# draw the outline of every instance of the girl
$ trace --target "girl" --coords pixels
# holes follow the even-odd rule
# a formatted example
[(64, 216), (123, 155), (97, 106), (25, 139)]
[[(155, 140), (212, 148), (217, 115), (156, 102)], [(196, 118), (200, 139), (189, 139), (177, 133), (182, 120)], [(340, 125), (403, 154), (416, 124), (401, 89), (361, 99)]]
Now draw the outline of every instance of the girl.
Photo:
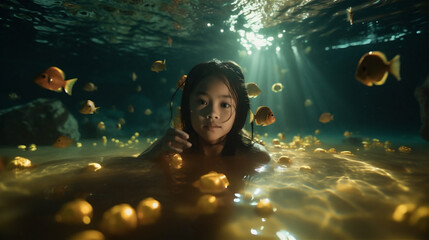
[[(269, 161), (270, 157), (263, 147), (255, 143), (247, 136), (243, 134), (242, 130), (250, 109), (249, 100), (245, 86), (244, 77), (239, 65), (231, 61), (222, 62), (217, 60), (198, 64), (192, 68), (185, 82), (181, 102), (181, 121), (183, 129), (170, 128), (165, 135), (153, 144), (138, 157), (156, 159), (173, 182), (191, 183), (210, 171), (217, 171), (225, 174), (229, 180), (231, 189), (238, 190), (243, 177), (253, 172), (256, 167)], [(169, 162), (174, 153), (182, 154), (183, 162), (183, 168), (178, 172), (172, 172)]]

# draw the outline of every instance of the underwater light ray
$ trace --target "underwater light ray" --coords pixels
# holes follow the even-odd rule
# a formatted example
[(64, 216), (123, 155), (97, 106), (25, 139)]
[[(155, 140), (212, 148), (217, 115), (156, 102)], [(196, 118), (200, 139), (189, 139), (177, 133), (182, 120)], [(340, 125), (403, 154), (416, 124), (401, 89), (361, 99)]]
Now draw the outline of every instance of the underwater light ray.
[[(296, 46), (292, 46), (292, 50), (296, 61), (299, 79), (300, 79), (299, 83), (305, 97), (311, 99), (315, 106), (306, 109), (307, 119), (312, 122), (315, 127), (318, 126), (318, 119), (321, 113), (328, 112), (335, 116), (348, 111), (344, 107), (348, 104), (337, 104), (341, 102), (344, 103), (344, 99), (340, 99), (338, 95), (333, 90), (334, 88), (328, 80), (303, 53), (302, 55)], [(341, 128), (338, 124), (331, 124), (330, 127), (337, 131)]]

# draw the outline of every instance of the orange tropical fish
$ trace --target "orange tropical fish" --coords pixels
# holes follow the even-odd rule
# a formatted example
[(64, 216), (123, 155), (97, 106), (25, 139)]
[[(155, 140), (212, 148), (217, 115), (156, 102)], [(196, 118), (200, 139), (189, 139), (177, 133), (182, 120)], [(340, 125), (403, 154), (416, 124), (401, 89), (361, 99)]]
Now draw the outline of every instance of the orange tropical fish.
[(320, 117), (319, 118), (319, 122), (324, 123), (328, 123), (332, 120), (334, 120), (334, 116), (329, 113), (325, 112), (327, 113), (322, 113)]
[(362, 83), (367, 86), (380, 85), (384, 84), (388, 76), (389, 71), (399, 82), (400, 78), (400, 57), (401, 56), (397, 55), (389, 62), (386, 57), (382, 52), (376, 51), (372, 51), (362, 56), (358, 64), (357, 69), (355, 75), (356, 79)]
[(100, 108), (98, 107), (96, 107), (94, 102), (90, 100), (87, 100), (87, 101), (83, 103), (79, 111), (81, 112), (79, 113), (86, 114), (93, 114), (98, 109)]
[(164, 61), (159, 60), (154, 62), (151, 67), (151, 70), (155, 72), (159, 72), (164, 70), (165, 68), (166, 70), (166, 61), (164, 58)]
[(77, 78), (74, 78), (69, 80), (65, 80), (65, 75), (63, 71), (57, 67), (49, 67), (37, 76), (34, 80), (35, 83), (44, 88), (52, 91), (61, 92), (64, 87), (64, 90), (67, 94), (72, 95), (72, 90), (73, 86), (77, 80)]
[(61, 136), (59, 137), (58, 137), (53, 145), (54, 147), (61, 148), (65, 148), (69, 146), (73, 143), (73, 140), (71, 139), (67, 136)]
[(274, 115), (270, 108), (266, 106), (260, 106), (254, 115), (252, 111), (250, 111), (250, 122), (251, 122), (255, 121), (256, 125), (260, 125), (265, 126), (269, 125), (275, 122), (275, 120), (276, 120)]

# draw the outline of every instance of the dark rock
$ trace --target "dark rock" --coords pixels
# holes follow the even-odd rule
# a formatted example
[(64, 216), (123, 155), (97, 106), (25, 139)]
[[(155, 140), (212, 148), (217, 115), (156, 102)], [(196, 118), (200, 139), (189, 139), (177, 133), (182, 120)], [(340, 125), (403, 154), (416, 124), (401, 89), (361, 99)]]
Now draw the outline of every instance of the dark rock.
[(79, 140), (80, 136), (77, 122), (73, 115), (67, 110), (61, 101), (54, 99), (38, 99), (29, 103), (2, 110), (0, 112), (0, 144), (16, 145), (17, 144), (28, 144), (49, 145), (53, 144), (58, 137), (62, 135), (68, 136), (74, 140)]
[(426, 80), (423, 84), (422, 86), (416, 88), (415, 93), (415, 98), (416, 98), (420, 105), (420, 113), (422, 125), (420, 130), (420, 134), (425, 140), (429, 141), (429, 75)]

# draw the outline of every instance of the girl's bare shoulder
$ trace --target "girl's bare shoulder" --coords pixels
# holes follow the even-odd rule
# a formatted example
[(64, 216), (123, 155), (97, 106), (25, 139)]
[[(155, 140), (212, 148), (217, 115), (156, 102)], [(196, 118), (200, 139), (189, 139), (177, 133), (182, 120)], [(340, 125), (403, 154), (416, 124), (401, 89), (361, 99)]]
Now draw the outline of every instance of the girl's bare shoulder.
[(269, 154), (269, 153), (264, 146), (258, 143), (253, 143), (251, 147), (248, 148), (250, 149), (241, 150), (237, 153), (242, 157), (248, 159), (256, 163), (264, 164), (269, 162), (271, 158)]

